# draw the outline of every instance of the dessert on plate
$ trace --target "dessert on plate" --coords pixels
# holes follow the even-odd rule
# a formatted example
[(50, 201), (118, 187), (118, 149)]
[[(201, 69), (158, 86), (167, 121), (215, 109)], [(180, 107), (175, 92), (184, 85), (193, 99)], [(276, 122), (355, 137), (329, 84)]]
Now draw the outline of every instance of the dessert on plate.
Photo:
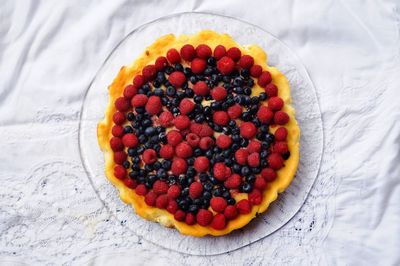
[(132, 65), (123, 67), (109, 87), (109, 99), (104, 118), (98, 125), (98, 142), (105, 155), (105, 172), (108, 179), (119, 191), (121, 199), (132, 206), (138, 215), (146, 219), (157, 222), (167, 227), (175, 227), (180, 233), (199, 237), (207, 235), (221, 236), (246, 225), (258, 214), (266, 211), (268, 207), (288, 186), (295, 175), (299, 160), (299, 140), (300, 132), (291, 103), (290, 90), (287, 78), (275, 68), (267, 65), (267, 54), (257, 45), (241, 46), (228, 35), (206, 30), (193, 35), (175, 36), (171, 34), (161, 37), (148, 47)]

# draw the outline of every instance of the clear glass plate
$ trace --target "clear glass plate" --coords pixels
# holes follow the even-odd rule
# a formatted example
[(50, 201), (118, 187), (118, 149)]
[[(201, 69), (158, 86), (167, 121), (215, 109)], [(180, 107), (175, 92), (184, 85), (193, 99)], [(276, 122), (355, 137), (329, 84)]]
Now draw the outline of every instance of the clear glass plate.
[[(266, 31), (258, 27), (233, 18), (205, 13), (182, 13), (155, 20), (132, 31), (112, 52), (98, 72), (87, 91), (82, 108), (79, 132), (79, 142), (82, 161), (92, 185), (98, 196), (113, 216), (128, 230), (133, 230), (136, 234), (153, 243), (168, 249), (183, 253), (198, 255), (212, 255), (234, 250), (250, 244), (271, 234), (288, 222), (299, 210), (303, 204), (318, 174), (323, 150), (323, 130), (320, 110), (315, 90), (304, 66), (289, 48), (281, 41)], [(108, 86), (113, 80), (122, 66), (131, 64), (143, 51), (149, 45), (162, 35), (172, 33), (177, 35), (182, 34), (194, 34), (203, 29), (210, 29), (217, 32), (230, 34), (235, 41), (243, 45), (250, 44), (256, 44), (262, 47), (268, 55), (268, 64), (277, 67), (289, 80), (297, 119), (301, 129), (300, 152), (300, 163), (296, 176), (291, 184), (285, 192), (281, 194), (265, 213), (256, 218), (249, 224), (243, 228), (223, 237), (211, 237), (197, 238), (181, 235), (177, 230), (166, 228), (156, 223), (147, 221), (135, 214), (131, 207), (123, 203), (120, 199), (117, 191), (107, 180), (104, 173), (104, 159), (97, 142), (96, 129), (97, 123), (103, 118), (106, 105), (108, 101)]]

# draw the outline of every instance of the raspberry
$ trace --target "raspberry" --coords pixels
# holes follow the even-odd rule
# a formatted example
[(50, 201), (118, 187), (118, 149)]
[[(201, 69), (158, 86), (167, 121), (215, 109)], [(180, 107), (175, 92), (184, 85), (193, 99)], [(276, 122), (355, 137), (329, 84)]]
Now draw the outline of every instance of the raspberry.
[(172, 159), (174, 155), (174, 149), (171, 145), (167, 144), (162, 146), (159, 153), (160, 153), (160, 157), (166, 159)]
[(232, 143), (232, 141), (231, 137), (224, 134), (220, 134), (216, 140), (216, 145), (222, 149), (226, 149), (229, 148)]
[(240, 133), (242, 137), (249, 139), (253, 138), (256, 134), (257, 133), (257, 129), (255, 125), (251, 122), (243, 122), (240, 126)]
[(205, 59), (209, 58), (212, 54), (212, 50), (211, 49), (208, 45), (202, 44), (201, 44), (197, 46), (196, 51), (197, 57), (204, 59)]
[(268, 83), (270, 84), (266, 85), (265, 89), (265, 93), (266, 93), (268, 97), (273, 97), (278, 95), (278, 90), (277, 86), (272, 83)]
[(224, 216), (229, 220), (232, 220), (236, 218), (238, 214), (236, 207), (232, 205), (228, 205), (230, 206), (227, 206), (224, 212)]
[(114, 176), (119, 179), (121, 180), (125, 179), (126, 175), (127, 175), (127, 171), (126, 170), (123, 166), (119, 165), (118, 165), (114, 167)]
[(119, 152), (114, 152), (114, 162), (117, 164), (122, 164), (127, 158), (127, 154), (123, 151), (117, 151)]
[(168, 64), (167, 58), (163, 56), (161, 56), (157, 58), (155, 62), (155, 67), (157, 71), (162, 71)]
[(167, 193), (169, 188), (167, 183), (163, 181), (159, 180), (157, 180), (153, 185), (153, 189), (154, 193), (156, 193), (158, 195), (165, 194)]
[(247, 147), (247, 150), (249, 153), (260, 152), (261, 148), (261, 144), (260, 142), (256, 140), (252, 140), (252, 142), (251, 140)]
[(189, 144), (189, 145), (193, 147), (197, 147), (199, 144), (200, 140), (199, 136), (193, 133), (188, 133), (190, 134), (186, 135), (186, 140)]
[(267, 71), (263, 71), (259, 77), (258, 78), (258, 85), (262, 87), (264, 87), (272, 81), (272, 79), (271, 74)]
[(165, 209), (167, 207), (168, 203), (168, 199), (167, 195), (161, 195), (157, 197), (156, 201), (155, 206), (160, 209)]
[(157, 197), (157, 195), (153, 192), (151, 191), (147, 193), (144, 200), (147, 205), (151, 206), (155, 206), (156, 201)]
[(287, 143), (283, 141), (279, 141), (275, 143), (273, 147), (273, 151), (278, 153), (283, 154), (287, 153), (289, 151)]
[(275, 131), (274, 136), (275, 134), (275, 139), (278, 141), (282, 141), (286, 140), (288, 133), (287, 129), (284, 127), (280, 127)]
[(274, 114), (268, 107), (263, 105), (264, 106), (260, 106), (259, 110), (257, 112), (257, 116), (260, 121), (260, 122), (265, 123), (270, 123), (272, 121)]
[(174, 214), (176, 213), (178, 209), (178, 205), (176, 201), (174, 200), (169, 200), (168, 204), (166, 208), (169, 213)]
[(196, 58), (191, 62), (191, 68), (193, 73), (195, 74), (199, 74), (203, 73), (206, 67), (206, 61), (204, 59)]
[(112, 129), (112, 135), (116, 137), (122, 137), (124, 134), (124, 130), (122, 126), (118, 125), (114, 125)]
[(232, 58), (235, 62), (239, 60), (241, 56), (241, 52), (239, 48), (235, 47), (232, 47), (228, 49), (226, 54), (227, 54), (228, 57)]
[(137, 185), (136, 181), (129, 178), (125, 178), (123, 182), (124, 182), (125, 186), (129, 187), (127, 188), (135, 189)]
[(218, 60), (217, 64), (217, 68), (223, 75), (227, 75), (231, 73), (234, 69), (235, 68), (235, 64), (233, 60), (229, 57), (225, 56)]
[(179, 175), (185, 173), (187, 170), (187, 163), (184, 159), (180, 158), (176, 158), (178, 159), (174, 159), (172, 163), (171, 170), (174, 175)]
[(185, 212), (181, 210), (177, 210), (174, 215), (174, 218), (178, 221), (183, 221), (185, 220), (185, 216), (186, 216)]
[(254, 60), (252, 56), (248, 55), (243, 55), (240, 59), (238, 63), (241, 68), (248, 69), (253, 66), (254, 62)]
[(143, 76), (141, 75), (136, 75), (133, 80), (133, 84), (136, 88), (140, 88), (143, 84), (144, 85), (145, 80)]
[(213, 169), (213, 174), (216, 179), (220, 181), (224, 181), (226, 180), (228, 176), (227, 175), (227, 168), (225, 164), (221, 162), (217, 162), (219, 163), (215, 163)]
[(262, 179), (263, 177), (265, 181), (270, 182), (274, 181), (276, 179), (277, 175), (275, 171), (271, 168), (264, 168), (261, 172)]
[(206, 124), (205, 124), (201, 125), (201, 127), (198, 135), (200, 136), (198, 137), (202, 137), (213, 136), (214, 132), (210, 126)]
[(262, 176), (257, 176), (254, 183), (254, 186), (256, 189), (263, 190), (266, 188), (267, 184), (265, 180)]
[(189, 117), (185, 115), (178, 115), (174, 120), (174, 124), (177, 129), (182, 130), (183, 130), (189, 127), (191, 123)]
[(203, 137), (200, 139), (199, 146), (202, 150), (208, 150), (213, 144), (214, 146), (214, 140), (210, 137), (206, 136), (208, 137)]
[(120, 125), (124, 123), (125, 121), (125, 114), (121, 112), (117, 111), (117, 112), (113, 114), (113, 122), (118, 125)]
[(138, 90), (135, 86), (131, 85), (127, 85), (124, 89), (124, 90), (123, 94), (126, 99), (130, 99), (137, 94)]
[(240, 200), (240, 201), (236, 203), (236, 207), (239, 213), (242, 214), (246, 214), (250, 213), (251, 209), (251, 205), (250, 203), (247, 199), (244, 199)]
[(162, 109), (162, 105), (161, 100), (158, 96), (150, 96), (146, 104), (145, 109), (149, 114), (154, 115), (158, 114)]
[(283, 100), (279, 97), (270, 97), (272, 98), (268, 99), (268, 106), (271, 110), (276, 111), (277, 111), (281, 110), (284, 104)]
[(179, 52), (174, 48), (172, 48), (167, 51), (167, 55), (166, 56), (169, 62), (173, 64), (175, 64), (179, 62), (180, 62), (181, 59), (180, 56)]
[(241, 165), (245, 165), (247, 161), (247, 159), (249, 155), (248, 151), (246, 149), (242, 148), (238, 149), (235, 153), (235, 159), (237, 163)]
[(234, 174), (227, 178), (227, 179), (224, 183), (225, 187), (229, 189), (235, 189), (239, 187), (241, 183), (241, 176), (237, 174)]
[(180, 142), (175, 148), (175, 153), (177, 157), (182, 158), (187, 158), (191, 156), (193, 151), (191, 146), (188, 143), (184, 142)]
[(203, 96), (207, 96), (209, 93), (209, 88), (206, 82), (202, 81), (198, 81), (193, 87), (193, 90), (196, 95)]
[(202, 129), (202, 124), (196, 123), (192, 123), (190, 127), (190, 131), (195, 134), (199, 136), (200, 133)]
[(256, 205), (260, 204), (262, 201), (262, 196), (261, 192), (257, 189), (253, 189), (253, 191), (248, 194), (248, 200), (249, 200), (251, 204)]
[(151, 164), (157, 161), (157, 154), (155, 150), (151, 149), (146, 149), (143, 153), (142, 157), (143, 161), (147, 164)]
[(115, 103), (114, 103), (117, 110), (122, 112), (126, 111), (130, 108), (130, 104), (128, 100), (127, 99), (123, 97), (120, 97), (116, 99)]
[(225, 56), (226, 54), (226, 48), (224, 46), (220, 45), (219, 45), (215, 47), (214, 52), (214, 58), (215, 56), (216, 60), (218, 60)]
[(277, 111), (274, 115), (274, 122), (279, 125), (284, 125), (288, 123), (290, 118), (288, 114), (282, 111)]
[(199, 182), (193, 182), (189, 187), (189, 196), (193, 199), (199, 198), (202, 194), (203, 190), (203, 187), (201, 183)]
[(253, 65), (250, 69), (250, 75), (255, 78), (258, 78), (262, 73), (262, 67), (259, 65)]
[(148, 100), (147, 96), (143, 94), (138, 94), (134, 96), (131, 100), (131, 102), (132, 106), (137, 107), (141, 107), (145, 106)]
[(208, 171), (210, 165), (209, 160), (206, 156), (200, 156), (196, 158), (194, 163), (194, 167), (197, 172), (200, 173)]
[(166, 128), (172, 125), (172, 120), (173, 122), (174, 117), (172, 113), (168, 111), (164, 111), (160, 114), (159, 118), (159, 122), (161, 125), (162, 126)]
[(223, 126), (227, 125), (230, 119), (228, 113), (224, 111), (215, 111), (213, 115), (213, 121), (218, 125)]
[(227, 93), (226, 89), (220, 86), (217, 86), (219, 87), (215, 87), (211, 92), (211, 95), (214, 100), (219, 101), (223, 100), (227, 97)]
[(202, 226), (206, 226), (210, 224), (213, 218), (213, 216), (212, 212), (205, 209), (200, 209), (197, 214), (196, 217), (197, 223)]
[(181, 192), (181, 190), (179, 186), (175, 184), (175, 185), (170, 186), (167, 192), (168, 197), (172, 199), (175, 199), (179, 197)]
[(279, 153), (271, 153), (267, 158), (268, 163), (271, 168), (275, 170), (279, 169), (283, 167), (283, 163), (284, 161), (282, 157)]
[(167, 133), (167, 140), (168, 144), (169, 144), (175, 147), (177, 145), (182, 142), (182, 137), (180, 133), (176, 130), (172, 130)]
[(168, 80), (171, 84), (177, 88), (179, 88), (185, 83), (186, 79), (185, 75), (182, 72), (176, 71), (169, 75)]
[(137, 146), (139, 142), (138, 139), (135, 134), (131, 133), (127, 133), (129, 134), (125, 134), (122, 138), (122, 142), (126, 148), (127, 147), (130, 148), (135, 147)]
[(140, 184), (136, 187), (135, 191), (137, 195), (143, 196), (147, 194), (147, 189), (145, 185), (144, 184)]
[(194, 102), (187, 98), (185, 98), (180, 102), (179, 107), (180, 113), (184, 115), (188, 114), (193, 111), (193, 110), (195, 106)]
[(110, 146), (113, 151), (118, 151), (123, 150), (124, 146), (121, 139), (117, 137), (112, 137), (110, 140)]
[(186, 216), (185, 221), (186, 224), (191, 225), (195, 224), (196, 220), (194, 219), (196, 219), (194, 214), (190, 213), (189, 212)]
[(187, 61), (191, 61), (195, 58), (196, 54), (195, 48), (191, 44), (187, 44), (181, 47), (180, 52), (182, 58)]
[(248, 163), (249, 166), (252, 167), (258, 167), (260, 163), (260, 158), (259, 153), (258, 153), (254, 152), (256, 153), (251, 153), (248, 157), (247, 159)]
[(238, 104), (236, 104), (228, 108), (228, 114), (231, 119), (236, 119), (240, 117), (242, 113), (242, 107)]
[(211, 197), (210, 204), (211, 208), (215, 211), (221, 213), (224, 211), (227, 206), (227, 201), (222, 197), (213, 197), (212, 199)]
[(155, 66), (153, 65), (149, 65), (145, 66), (142, 70), (142, 74), (145, 80), (149, 81), (154, 79), (156, 75), (156, 73), (157, 71)]
[(211, 225), (211, 227), (217, 230), (221, 230), (225, 228), (226, 226), (226, 219), (224, 215), (222, 214), (216, 214), (213, 218)]

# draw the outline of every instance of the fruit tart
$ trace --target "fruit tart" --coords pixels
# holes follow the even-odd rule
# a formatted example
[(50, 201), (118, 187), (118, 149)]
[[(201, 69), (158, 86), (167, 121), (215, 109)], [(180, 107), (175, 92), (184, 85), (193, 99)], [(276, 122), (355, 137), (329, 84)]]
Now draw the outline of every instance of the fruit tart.
[(267, 65), (266, 53), (256, 45), (241, 46), (228, 35), (206, 30), (196, 34), (175, 36), (171, 34), (158, 38), (131, 66), (123, 66), (109, 88), (109, 99), (104, 118), (98, 125), (98, 142), (105, 155), (105, 173), (110, 182), (118, 189), (122, 200), (133, 207), (137, 214), (146, 219), (157, 222), (167, 227), (174, 227), (182, 234), (200, 237), (207, 235), (219, 236), (227, 234), (246, 225), (258, 214), (265, 212), (270, 204), (287, 188), (295, 175), (299, 160), (299, 138), (300, 132), (291, 103), (290, 90), (287, 78), (275, 68)]

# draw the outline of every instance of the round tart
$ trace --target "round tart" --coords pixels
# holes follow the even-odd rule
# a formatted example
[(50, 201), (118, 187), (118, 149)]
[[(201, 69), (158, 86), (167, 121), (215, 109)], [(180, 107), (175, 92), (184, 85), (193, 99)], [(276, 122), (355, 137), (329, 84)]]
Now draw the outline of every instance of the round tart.
[(288, 81), (276, 68), (268, 66), (265, 52), (256, 45), (240, 46), (229, 35), (208, 31), (202, 31), (194, 35), (166, 35), (157, 40), (130, 66), (122, 68), (109, 88), (109, 99), (104, 118), (98, 125), (98, 142), (105, 155), (105, 172), (107, 177), (118, 190), (123, 201), (132, 205), (138, 215), (146, 219), (160, 223), (167, 227), (174, 227), (183, 234), (200, 237), (207, 235), (221, 236), (246, 225), (258, 214), (266, 211), (271, 202), (288, 186), (294, 177), (299, 161), (299, 140), (300, 130), (295, 119)]

